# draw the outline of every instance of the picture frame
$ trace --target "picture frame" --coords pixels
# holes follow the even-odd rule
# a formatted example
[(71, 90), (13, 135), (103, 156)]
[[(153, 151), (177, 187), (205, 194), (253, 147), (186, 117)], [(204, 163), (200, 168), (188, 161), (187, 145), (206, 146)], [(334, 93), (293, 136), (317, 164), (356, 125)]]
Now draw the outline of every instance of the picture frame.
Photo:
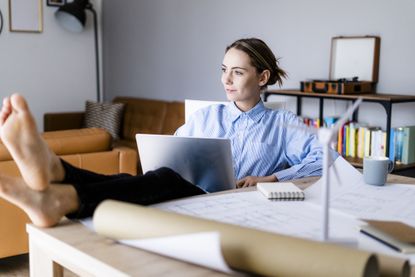
[(14, 32), (41, 33), (43, 30), (43, 15), (42, 0), (9, 0), (9, 32)]
[(65, 0), (46, 0), (46, 2), (47, 6), (58, 7), (65, 5), (68, 2)]

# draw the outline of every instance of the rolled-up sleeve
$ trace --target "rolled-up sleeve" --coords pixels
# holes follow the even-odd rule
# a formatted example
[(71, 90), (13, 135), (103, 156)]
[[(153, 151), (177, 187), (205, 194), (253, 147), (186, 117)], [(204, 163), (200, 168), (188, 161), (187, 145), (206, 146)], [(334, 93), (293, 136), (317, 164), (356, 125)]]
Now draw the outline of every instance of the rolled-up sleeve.
[[(287, 120), (287, 126), (284, 138), (285, 139), (284, 143), (285, 149), (284, 153), (286, 161), (288, 162), (289, 167), (279, 171), (274, 174), (280, 181), (295, 179), (311, 176), (322, 176), (322, 166), (323, 148), (317, 138), (316, 134), (312, 133), (306, 129), (309, 128), (296, 117), (292, 117)], [(338, 157), (337, 152), (330, 149), (330, 153), (329, 154), (333, 160)]]

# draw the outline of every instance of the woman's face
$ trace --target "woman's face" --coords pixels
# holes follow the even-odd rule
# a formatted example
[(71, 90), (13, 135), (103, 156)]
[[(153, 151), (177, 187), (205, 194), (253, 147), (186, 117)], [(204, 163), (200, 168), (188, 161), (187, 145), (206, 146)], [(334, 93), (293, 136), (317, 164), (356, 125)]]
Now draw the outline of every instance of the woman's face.
[(261, 86), (266, 84), (268, 78), (262, 73), (258, 74), (255, 67), (251, 65), (250, 58), (245, 52), (231, 47), (225, 54), (222, 65), (222, 75), (221, 80), (227, 95), (228, 100), (235, 102), (239, 109), (243, 111), (247, 111), (254, 107), (258, 102), (260, 98)]

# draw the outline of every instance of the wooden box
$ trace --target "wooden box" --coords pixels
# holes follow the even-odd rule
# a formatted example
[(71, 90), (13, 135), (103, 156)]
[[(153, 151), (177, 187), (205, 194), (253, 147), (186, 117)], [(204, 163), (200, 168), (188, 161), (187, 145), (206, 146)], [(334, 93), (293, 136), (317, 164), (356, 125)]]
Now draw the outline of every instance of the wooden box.
[(312, 80), (301, 82), (301, 91), (308, 92), (312, 92), (338, 94), (344, 94), (375, 93), (378, 79), (380, 46), (380, 37), (372, 36), (365, 36), (363, 37), (336, 37), (332, 38), (329, 76), (329, 80)]
[(301, 82), (301, 91), (305, 92), (318, 93), (341, 94), (356, 94), (363, 93), (365, 94), (370, 93), (374, 93), (376, 89), (376, 86), (374, 82), (364, 81), (347, 81), (339, 80), (335, 81), (325, 80), (314, 80), (308, 81)]

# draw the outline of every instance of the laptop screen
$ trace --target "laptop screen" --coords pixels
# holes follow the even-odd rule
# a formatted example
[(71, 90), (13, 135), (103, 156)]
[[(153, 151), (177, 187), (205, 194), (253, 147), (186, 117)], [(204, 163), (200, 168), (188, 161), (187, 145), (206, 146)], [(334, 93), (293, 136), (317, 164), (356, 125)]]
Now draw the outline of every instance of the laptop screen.
[(144, 173), (148, 171), (157, 169), (161, 167), (168, 167), (180, 174), (186, 180), (198, 186), (207, 192), (216, 192), (235, 188), (235, 183), (230, 140), (222, 138), (178, 137), (180, 136), (163, 135), (137, 134), (136, 139), (142, 168)]

